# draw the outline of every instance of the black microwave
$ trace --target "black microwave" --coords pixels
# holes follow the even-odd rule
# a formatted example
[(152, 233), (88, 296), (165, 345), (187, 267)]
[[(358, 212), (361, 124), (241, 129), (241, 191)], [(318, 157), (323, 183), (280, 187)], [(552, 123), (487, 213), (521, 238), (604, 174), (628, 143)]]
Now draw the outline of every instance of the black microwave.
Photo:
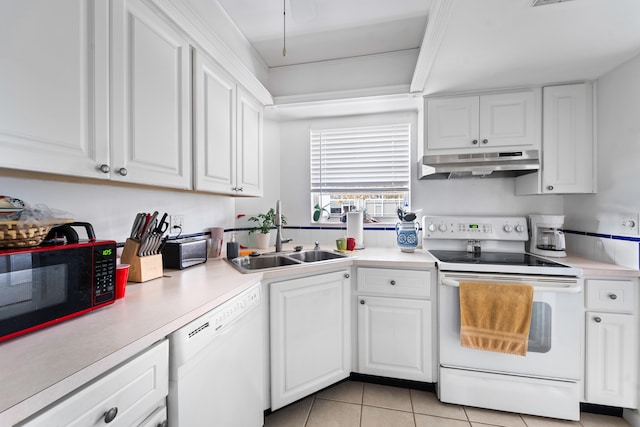
[(94, 241), (27, 248), (0, 250), (0, 342), (46, 327), (100, 308), (115, 301), (116, 241)]

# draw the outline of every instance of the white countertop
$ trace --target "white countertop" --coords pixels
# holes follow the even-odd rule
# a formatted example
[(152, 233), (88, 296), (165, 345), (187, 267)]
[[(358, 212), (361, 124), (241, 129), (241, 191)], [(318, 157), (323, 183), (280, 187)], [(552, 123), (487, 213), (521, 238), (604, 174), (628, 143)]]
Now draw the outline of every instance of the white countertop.
[(321, 265), (309, 265), (251, 274), (241, 274), (221, 258), (209, 259), (207, 263), (182, 270), (166, 270), (163, 277), (143, 283), (128, 283), (125, 298), (96, 311), (0, 344), (0, 426), (9, 426), (26, 418), (140, 352), (177, 329), (209, 311), (263, 279), (312, 273), (350, 266), (355, 262), (380, 266), (407, 268), (426, 268), (435, 266), (433, 258), (421, 250), (411, 253), (404, 253), (395, 248), (379, 249), (373, 248), (355, 252), (346, 259)]
[[(424, 269), (436, 267), (434, 258), (424, 250), (418, 249), (413, 253), (405, 253), (396, 248), (369, 248), (354, 252), (346, 259), (319, 265), (298, 266), (252, 274), (241, 274), (221, 258), (209, 259), (207, 263), (182, 270), (167, 270), (163, 277), (143, 283), (128, 283), (126, 297), (108, 306), (91, 313), (0, 344), (0, 426), (12, 425), (47, 406), (162, 339), (172, 332), (223, 303), (261, 280), (327, 271), (352, 266), (383, 267)], [(640, 276), (640, 271), (577, 257), (567, 257), (561, 261), (582, 268), (586, 275)]]

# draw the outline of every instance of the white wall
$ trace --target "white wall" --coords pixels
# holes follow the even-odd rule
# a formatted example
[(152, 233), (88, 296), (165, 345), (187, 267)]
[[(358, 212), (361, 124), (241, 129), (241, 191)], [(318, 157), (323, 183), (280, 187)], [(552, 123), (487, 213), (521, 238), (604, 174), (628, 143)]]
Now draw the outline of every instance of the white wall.
[[(418, 112), (414, 111), (318, 119), (309, 119), (280, 122), (281, 172), (281, 197), (284, 211), (289, 219), (289, 225), (302, 226), (318, 225), (311, 223), (310, 179), (309, 164), (309, 132), (311, 128), (322, 128), (360, 126), (379, 124), (407, 122), (412, 123), (412, 191), (411, 210), (423, 209), (422, 214), (440, 214), (461, 215), (470, 214), (493, 215), (525, 215), (531, 213), (561, 214), (563, 210), (563, 198), (559, 196), (537, 196), (515, 197), (515, 180), (511, 178), (439, 180), (417, 181), (418, 144), (422, 144), (423, 139), (418, 131)], [(321, 244), (332, 245), (333, 240), (345, 232), (328, 229), (320, 230), (286, 230), (293, 238), (304, 244), (318, 240)], [(365, 245), (390, 247), (395, 245), (395, 232), (391, 230), (378, 231), (366, 229), (369, 225), (365, 226)]]
[(17, 197), (32, 205), (43, 204), (51, 208), (68, 212), (74, 220), (92, 223), (98, 239), (112, 239), (123, 243), (129, 234), (136, 212), (152, 212), (156, 210), (161, 214), (165, 213), (185, 215), (184, 234), (207, 231), (208, 227), (219, 226), (227, 228), (233, 227), (234, 199), (229, 197), (159, 189), (134, 188), (112, 185), (65, 182), (48, 180), (19, 178), (0, 176), (0, 186), (2, 194)]
[[(640, 77), (640, 55), (600, 78), (597, 82), (597, 161), (598, 193), (593, 195), (572, 195), (565, 198), (566, 228), (592, 233), (611, 234), (618, 236), (633, 236), (621, 226), (621, 215), (628, 213), (640, 214)], [(594, 258), (638, 269), (638, 243), (617, 239), (583, 236), (569, 236), (568, 247)]]

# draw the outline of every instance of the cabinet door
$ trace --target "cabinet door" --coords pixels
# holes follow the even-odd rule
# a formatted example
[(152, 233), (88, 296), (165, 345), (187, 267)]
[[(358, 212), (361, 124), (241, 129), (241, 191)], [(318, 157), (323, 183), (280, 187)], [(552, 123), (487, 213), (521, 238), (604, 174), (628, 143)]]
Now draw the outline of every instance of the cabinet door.
[(636, 317), (632, 315), (595, 312), (586, 312), (586, 361), (585, 398), (588, 403), (607, 405), (630, 408), (637, 408), (637, 388), (638, 362)]
[(427, 300), (417, 300), (381, 297), (358, 296), (358, 355), (359, 363), (358, 372), (362, 373), (411, 380), (433, 382), (431, 320), (431, 302)]
[(539, 120), (535, 119), (540, 117), (539, 111), (540, 106), (536, 99), (536, 92), (532, 91), (516, 92), (485, 95), (480, 96), (480, 148), (512, 146), (527, 146), (540, 147)]
[(427, 124), (427, 149), (473, 148), (479, 146), (479, 99), (476, 95), (467, 97), (432, 99), (427, 99)]
[(262, 107), (243, 90), (238, 88), (237, 115), (237, 158), (237, 176), (236, 189), (238, 195), (251, 196), (262, 196), (263, 192), (262, 186), (263, 170), (263, 145), (262, 140), (263, 128), (263, 116)]
[[(87, 386), (23, 425), (23, 427), (47, 427), (54, 426), (77, 427), (105, 425), (120, 427), (138, 425), (140, 421), (154, 412), (158, 406), (162, 405), (168, 394), (169, 381), (168, 376), (168, 364), (169, 350), (168, 341), (164, 340), (143, 353)], [(107, 421), (108, 412), (111, 420)]]
[(0, 3), (0, 38), (2, 42), (2, 65), (0, 71), (0, 167), (96, 178), (109, 178), (108, 172), (103, 174), (98, 166), (109, 163), (107, 133), (108, 119), (108, 3), (102, 1), (50, 0), (5, 0)]
[(592, 119), (592, 86), (585, 84), (551, 86), (543, 89), (543, 118), (544, 122), (542, 162), (542, 193), (594, 193), (593, 144)]
[(235, 194), (236, 158), (236, 84), (220, 67), (207, 57), (200, 53), (194, 52), (194, 75), (193, 94), (195, 102), (194, 121), (195, 142), (194, 175), (195, 189), (197, 190), (228, 194)]
[(270, 286), (271, 385), (271, 409), (275, 410), (343, 379), (349, 376), (351, 369), (350, 284), (348, 270), (321, 275), (273, 283)]
[(190, 128), (190, 55), (188, 42), (174, 27), (160, 17), (141, 0), (114, 0), (112, 4), (112, 129), (111, 141), (112, 155), (112, 179), (128, 182), (185, 189), (191, 188)]

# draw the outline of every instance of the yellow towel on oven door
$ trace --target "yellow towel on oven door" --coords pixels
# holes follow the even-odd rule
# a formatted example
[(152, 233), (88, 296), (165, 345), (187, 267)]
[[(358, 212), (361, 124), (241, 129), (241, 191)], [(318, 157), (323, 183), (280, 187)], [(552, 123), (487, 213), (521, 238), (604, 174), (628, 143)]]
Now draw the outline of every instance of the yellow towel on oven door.
[(534, 289), (531, 285), (460, 281), (460, 311), (461, 329), (460, 333), (461, 345), (468, 348), (525, 356), (527, 351)]

